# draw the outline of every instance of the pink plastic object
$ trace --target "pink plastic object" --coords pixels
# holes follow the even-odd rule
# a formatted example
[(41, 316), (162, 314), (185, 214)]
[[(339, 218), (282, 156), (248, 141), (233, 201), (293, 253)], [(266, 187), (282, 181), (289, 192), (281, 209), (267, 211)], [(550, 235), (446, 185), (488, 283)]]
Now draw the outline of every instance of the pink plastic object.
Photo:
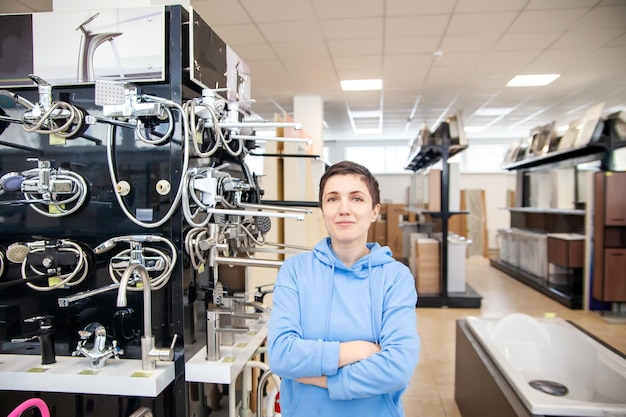
[(18, 417), (25, 411), (32, 407), (36, 407), (40, 410), (42, 417), (50, 417), (50, 413), (48, 408), (45, 402), (38, 398), (32, 398), (25, 401), (16, 407), (7, 417)]

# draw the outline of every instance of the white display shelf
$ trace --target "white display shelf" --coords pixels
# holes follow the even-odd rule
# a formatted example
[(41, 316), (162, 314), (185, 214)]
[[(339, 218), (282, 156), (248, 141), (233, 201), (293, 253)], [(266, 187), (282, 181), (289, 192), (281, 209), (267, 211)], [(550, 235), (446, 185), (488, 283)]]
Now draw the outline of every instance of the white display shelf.
[(220, 348), (221, 358), (219, 361), (206, 361), (206, 344), (185, 364), (185, 380), (189, 382), (215, 383), (230, 384), (235, 381), (237, 377), (267, 336), (267, 328), (269, 315), (265, 315), (256, 321), (248, 320), (246, 324), (250, 330), (246, 334), (236, 335), (233, 346), (226, 346), (222, 345)]
[(175, 375), (174, 362), (158, 362), (155, 371), (142, 371), (141, 360), (127, 359), (108, 359), (103, 369), (91, 369), (85, 357), (56, 356), (56, 363), (48, 365), (41, 365), (41, 359), (38, 355), (0, 354), (0, 390), (57, 392), (150, 397), (157, 397), (174, 379)]

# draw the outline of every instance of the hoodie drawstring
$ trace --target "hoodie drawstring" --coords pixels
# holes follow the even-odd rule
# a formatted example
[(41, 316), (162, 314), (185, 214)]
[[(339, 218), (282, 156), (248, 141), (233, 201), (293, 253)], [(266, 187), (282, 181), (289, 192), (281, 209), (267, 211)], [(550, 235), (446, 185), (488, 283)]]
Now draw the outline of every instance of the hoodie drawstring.
[(374, 301), (374, 292), (372, 286), (374, 285), (372, 277), (371, 264), (371, 257), (368, 256), (368, 284), (369, 292), (371, 307), (371, 319), (372, 333), (376, 344), (380, 344), (380, 334), (379, 328), (381, 327), (376, 325), (378, 315), (379, 313), (377, 308), (378, 304)]
[(335, 265), (331, 263), (331, 281), (329, 287), (329, 291), (330, 293), (328, 298), (329, 300), (329, 304), (328, 304), (326, 320), (325, 326), (326, 332), (325, 336), (325, 340), (329, 340), (329, 336), (330, 318), (333, 298), (334, 292), (334, 275)]

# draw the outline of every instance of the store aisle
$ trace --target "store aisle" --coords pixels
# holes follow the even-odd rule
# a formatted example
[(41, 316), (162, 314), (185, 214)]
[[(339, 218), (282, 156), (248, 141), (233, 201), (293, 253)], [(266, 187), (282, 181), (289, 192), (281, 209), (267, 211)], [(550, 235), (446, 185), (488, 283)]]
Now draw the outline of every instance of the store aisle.
[(572, 310), (545, 296), (490, 266), (487, 258), (477, 257), (470, 257), (467, 263), (467, 281), (483, 298), (480, 309), (417, 308), (418, 326), (422, 345), (419, 362), (410, 385), (403, 398), (407, 417), (461, 417), (454, 400), (455, 329), (455, 319), (475, 315), (497, 317), (516, 312), (526, 313), (532, 316), (542, 316), (546, 313), (554, 313), (559, 317), (572, 321), (622, 352), (626, 353), (626, 324), (609, 324), (596, 313), (578, 310)]

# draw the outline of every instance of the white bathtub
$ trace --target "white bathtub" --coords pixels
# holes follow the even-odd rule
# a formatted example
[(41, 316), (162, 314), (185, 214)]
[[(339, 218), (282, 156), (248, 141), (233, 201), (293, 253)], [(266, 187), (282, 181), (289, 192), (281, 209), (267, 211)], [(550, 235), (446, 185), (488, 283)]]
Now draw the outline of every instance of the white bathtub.
[[(566, 321), (558, 318), (534, 318), (524, 314), (515, 313), (501, 318), (467, 317), (467, 324), (524, 404), (532, 414), (556, 416), (575, 416), (626, 417), (626, 360), (590, 337)], [(552, 392), (549, 394), (531, 386), (531, 382), (539, 388)]]

